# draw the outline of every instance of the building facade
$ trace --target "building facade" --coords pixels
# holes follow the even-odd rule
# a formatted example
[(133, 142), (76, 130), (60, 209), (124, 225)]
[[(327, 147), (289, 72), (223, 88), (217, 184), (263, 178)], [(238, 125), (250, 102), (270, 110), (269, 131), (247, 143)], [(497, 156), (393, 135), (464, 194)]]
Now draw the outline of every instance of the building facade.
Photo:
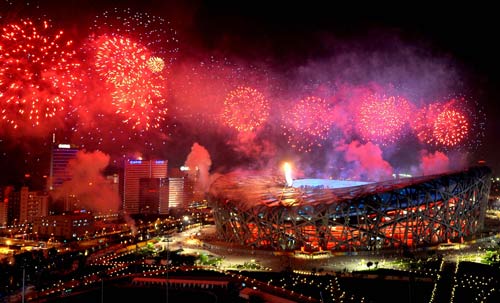
[(21, 223), (31, 223), (38, 217), (43, 217), (48, 215), (48, 210), (49, 196), (46, 192), (38, 191), (29, 191), (28, 187), (22, 187), (20, 193), (20, 209), (19, 218)]
[(48, 183), (48, 190), (50, 191), (55, 190), (59, 187), (66, 181), (71, 179), (68, 169), (67, 170), (69, 161), (76, 158), (76, 155), (79, 149), (69, 144), (58, 144), (53, 146), (51, 155), (50, 172)]
[(86, 235), (95, 233), (94, 217), (89, 214), (69, 214), (67, 215), (54, 215), (34, 218), (33, 227), (33, 232), (38, 236), (45, 238), (53, 238), (63, 240), (70, 240), (86, 236)]
[[(123, 182), (124, 186), (123, 193), (123, 211), (128, 214), (155, 213), (159, 213), (160, 197), (160, 192), (165, 192), (160, 189), (160, 185), (164, 183), (160, 180), (167, 178), (167, 169), (168, 167), (167, 160), (126, 160), (124, 167), (124, 175)], [(154, 188), (150, 187), (155, 184)]]

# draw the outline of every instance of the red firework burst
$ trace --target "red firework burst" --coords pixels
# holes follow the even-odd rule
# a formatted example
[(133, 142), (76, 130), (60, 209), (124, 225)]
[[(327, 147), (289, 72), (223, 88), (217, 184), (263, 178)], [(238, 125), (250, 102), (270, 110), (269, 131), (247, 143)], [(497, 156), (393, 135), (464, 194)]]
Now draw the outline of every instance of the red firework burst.
[(428, 144), (432, 144), (434, 141), (433, 130), (433, 126), (442, 109), (442, 105), (438, 104), (430, 104), (420, 109), (419, 109), (411, 123), (412, 128), (420, 142)]
[(178, 46), (179, 42), (177, 36), (177, 31), (171, 27), (170, 22), (160, 17), (146, 13), (136, 12), (128, 8), (124, 9), (116, 8), (104, 12), (96, 17), (90, 31), (97, 36), (102, 35), (114, 35), (125, 36), (139, 43), (145, 47), (151, 52), (155, 59), (151, 59), (150, 63), (156, 70), (160, 65), (162, 71), (164, 67), (169, 67), (175, 60), (176, 55), (179, 49)]
[(248, 87), (239, 86), (228, 94), (224, 102), (224, 110), (222, 114), (223, 123), (241, 132), (250, 132), (254, 131), (266, 121), (269, 115), (269, 105), (268, 101), (264, 96), (264, 95), (255, 89)]
[(475, 114), (469, 110), (464, 98), (452, 98), (445, 102), (430, 104), (421, 109), (412, 125), (417, 136), (421, 142), (432, 145), (445, 148), (456, 147), (464, 144), (470, 133), (473, 126)]
[(112, 98), (112, 103), (116, 108), (115, 112), (123, 116), (122, 121), (132, 126), (132, 128), (143, 129), (156, 128), (160, 126), (160, 122), (164, 120), (167, 111), (165, 100), (163, 96), (165, 79), (157, 69), (151, 68), (151, 62), (157, 60), (156, 57), (151, 57), (148, 49), (140, 44), (125, 37), (105, 35), (97, 38), (94, 42), (96, 51), (95, 60), (95, 70), (106, 82)]
[(367, 98), (364, 101), (360, 106), (357, 118), (357, 128), (362, 137), (367, 140), (384, 144), (394, 142), (400, 138), (402, 129), (408, 121), (411, 110), (411, 105), (407, 100), (401, 97), (393, 96), (386, 97), (384, 96), (380, 97), (372, 95)]
[(331, 113), (331, 109), (328, 104), (324, 99), (312, 96), (310, 96), (301, 100), (285, 113), (287, 114), (283, 119), (283, 126), (285, 129), (285, 133), (288, 137), (288, 143), (297, 150), (302, 152), (310, 152), (312, 148), (322, 146), (323, 142), (328, 139), (328, 136), (332, 122)]
[(20, 22), (8, 24), (2, 30), (0, 40), (0, 101), (2, 105), (2, 119), (16, 129), (21, 125), (27, 124), (33, 127), (39, 126), (44, 120), (54, 117), (57, 113), (63, 111), (69, 101), (76, 95), (76, 87), (80, 81), (77, 70), (79, 65), (74, 58), (75, 54), (72, 41), (64, 39), (62, 30), (53, 30), (48, 21), (41, 21), (21, 20)]
[(149, 51), (144, 47), (126, 37), (104, 35), (99, 37), (95, 41), (96, 45), (95, 66), (97, 72), (108, 82), (118, 87), (126, 86), (134, 83), (145, 76), (144, 74), (150, 69), (146, 68), (148, 60), (150, 56)]
[(131, 125), (133, 129), (137, 128), (142, 129), (156, 128), (160, 127), (160, 122), (165, 120), (165, 116), (167, 112), (165, 105), (165, 100), (162, 95), (162, 87), (161, 83), (162, 79), (154, 79), (140, 78), (131, 85), (117, 87), (112, 94), (113, 99), (112, 103), (116, 106), (116, 113), (124, 115), (123, 122)]
[(447, 109), (441, 112), (434, 123), (434, 127), (433, 134), (436, 141), (441, 144), (445, 146), (455, 146), (466, 138), (469, 130), (469, 124), (465, 115), (456, 110), (452, 109)]

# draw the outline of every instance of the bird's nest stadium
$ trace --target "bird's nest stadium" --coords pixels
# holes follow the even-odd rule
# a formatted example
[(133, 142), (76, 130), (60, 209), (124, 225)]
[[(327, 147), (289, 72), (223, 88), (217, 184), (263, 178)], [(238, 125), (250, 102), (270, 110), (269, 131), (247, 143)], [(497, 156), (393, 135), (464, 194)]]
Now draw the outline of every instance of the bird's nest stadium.
[(212, 183), (209, 193), (209, 203), (213, 209), (217, 234), (226, 241), (254, 248), (265, 248), (277, 250), (342, 251), (413, 248), (451, 241), (458, 241), (477, 232), (483, 226), (491, 181), (491, 170), (487, 167), (474, 167), (463, 171), (423, 177), (398, 179), (383, 182), (362, 184), (342, 181), (307, 179), (293, 181), (292, 186), (286, 186), (282, 176), (257, 174), (245, 175), (235, 173), (221, 176)]

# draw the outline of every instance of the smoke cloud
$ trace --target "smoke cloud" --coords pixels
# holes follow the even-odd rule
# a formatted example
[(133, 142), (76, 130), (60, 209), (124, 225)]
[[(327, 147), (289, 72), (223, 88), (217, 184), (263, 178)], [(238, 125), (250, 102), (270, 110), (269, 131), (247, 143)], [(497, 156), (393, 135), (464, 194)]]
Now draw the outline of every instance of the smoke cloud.
[(199, 193), (201, 195), (208, 191), (210, 183), (210, 176), (209, 171), (212, 164), (211, 158), (209, 153), (206, 148), (195, 142), (191, 147), (191, 151), (187, 157), (184, 165), (189, 167), (188, 175), (191, 179), (195, 180), (195, 193)]
[(450, 165), (449, 158), (443, 153), (438, 151), (431, 153), (425, 150), (421, 150), (421, 157), (420, 170), (423, 175), (429, 175), (442, 173), (446, 172), (450, 170)]
[(66, 199), (76, 207), (87, 209), (98, 212), (115, 212), (119, 209), (120, 201), (117, 189), (114, 184), (103, 176), (103, 172), (109, 163), (110, 157), (102, 152), (98, 151), (88, 153), (84, 151), (80, 151), (76, 154), (76, 158), (69, 161), (67, 168), (71, 178), (71, 180), (64, 182), (61, 187), (57, 189), (53, 195), (54, 199)]
[(382, 151), (380, 147), (370, 142), (363, 144), (357, 141), (337, 147), (337, 151), (344, 152), (344, 159), (348, 164), (347, 168), (348, 172), (347, 174), (354, 180), (377, 181), (389, 179), (392, 175), (393, 170), (390, 164), (382, 158)]

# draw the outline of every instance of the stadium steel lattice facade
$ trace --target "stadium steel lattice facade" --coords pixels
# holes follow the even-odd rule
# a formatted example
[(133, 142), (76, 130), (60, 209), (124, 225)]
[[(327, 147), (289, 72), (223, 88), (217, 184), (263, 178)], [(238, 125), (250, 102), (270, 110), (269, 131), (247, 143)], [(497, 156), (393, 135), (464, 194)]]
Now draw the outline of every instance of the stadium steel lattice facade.
[(209, 199), (214, 212), (217, 232), (226, 241), (250, 247), (267, 248), (278, 250), (307, 250), (311, 251), (328, 250), (370, 250), (386, 248), (411, 248), (450, 241), (458, 241), (478, 231), (483, 225), (490, 187), (491, 171), (488, 167), (475, 167), (464, 171), (446, 174), (395, 180), (352, 187), (337, 188), (333, 189), (313, 186), (287, 187), (282, 177), (257, 175), (247, 176), (232, 174), (220, 177), (211, 186)]

